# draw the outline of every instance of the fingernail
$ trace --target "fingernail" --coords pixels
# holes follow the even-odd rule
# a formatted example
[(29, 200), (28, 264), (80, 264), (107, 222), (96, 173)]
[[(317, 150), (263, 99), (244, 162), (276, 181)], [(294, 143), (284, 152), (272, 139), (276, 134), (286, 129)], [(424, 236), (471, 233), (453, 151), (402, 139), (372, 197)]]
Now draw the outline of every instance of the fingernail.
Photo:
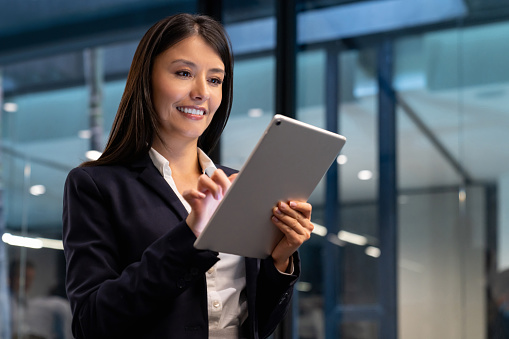
[(297, 203), (292, 201), (291, 203), (290, 201), (290, 205), (289, 203), (290, 207), (297, 207)]
[(276, 208), (275, 213), (279, 215), (283, 214), (282, 213), (280, 209), (278, 208)]

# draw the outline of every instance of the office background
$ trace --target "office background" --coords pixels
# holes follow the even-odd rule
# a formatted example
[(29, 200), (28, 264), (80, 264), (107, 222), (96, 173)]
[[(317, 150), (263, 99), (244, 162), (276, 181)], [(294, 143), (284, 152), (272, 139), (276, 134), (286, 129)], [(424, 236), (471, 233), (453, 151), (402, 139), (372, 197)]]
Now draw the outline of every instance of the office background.
[(0, 203), (0, 331), (9, 327), (8, 262), (19, 259), (22, 269), (27, 260), (35, 264), (36, 277), (27, 295), (31, 298), (62, 292), (66, 266), (61, 249), (61, 215), (63, 182), (69, 170), (103, 148), (121, 96), (134, 50), (143, 33), (158, 19), (179, 12), (203, 12), (222, 20), (231, 38), (235, 55), (234, 100), (230, 119), (214, 158), (225, 165), (240, 169), (273, 114), (280, 113), (346, 135), (347, 144), (310, 199), (316, 231), (302, 249), (303, 272), (291, 313), (275, 334), (273, 338), (344, 338), (351, 339), (436, 338), (461, 339), (496, 338), (497, 323), (494, 282), (509, 266), (509, 149), (506, 142), (509, 129), (509, 3), (504, 0), (281, 0), (223, 1), (145, 0), (30, 0), (0, 1), (1, 198)]

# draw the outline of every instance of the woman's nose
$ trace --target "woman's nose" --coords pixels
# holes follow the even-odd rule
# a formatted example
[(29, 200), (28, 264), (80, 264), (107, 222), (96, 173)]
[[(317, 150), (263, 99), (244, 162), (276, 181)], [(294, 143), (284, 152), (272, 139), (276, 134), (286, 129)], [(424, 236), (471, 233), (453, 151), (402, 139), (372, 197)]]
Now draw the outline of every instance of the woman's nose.
[(194, 100), (201, 101), (205, 101), (209, 99), (209, 91), (207, 79), (203, 78), (195, 78), (195, 81), (194, 81), (192, 90), (190, 94), (192, 99)]

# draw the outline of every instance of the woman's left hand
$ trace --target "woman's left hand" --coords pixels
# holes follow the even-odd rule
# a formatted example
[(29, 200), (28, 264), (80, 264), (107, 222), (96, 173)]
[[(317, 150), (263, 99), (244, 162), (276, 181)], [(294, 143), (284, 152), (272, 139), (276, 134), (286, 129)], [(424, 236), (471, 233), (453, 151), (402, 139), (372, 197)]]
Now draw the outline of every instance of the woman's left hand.
[(280, 272), (285, 272), (288, 266), (290, 257), (303, 243), (309, 239), (314, 228), (310, 220), (311, 218), (312, 206), (306, 202), (291, 201), (287, 203), (281, 201), (273, 209), (272, 222), (281, 230), (284, 236), (274, 249), (271, 255), (274, 261), (276, 267)]

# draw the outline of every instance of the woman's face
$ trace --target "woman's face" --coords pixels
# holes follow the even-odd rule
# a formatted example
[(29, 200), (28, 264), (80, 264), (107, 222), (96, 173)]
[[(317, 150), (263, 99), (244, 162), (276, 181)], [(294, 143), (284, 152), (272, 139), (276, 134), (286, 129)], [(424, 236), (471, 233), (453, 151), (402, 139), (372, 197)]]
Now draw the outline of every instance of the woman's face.
[(219, 55), (199, 36), (191, 36), (174, 45), (156, 57), (152, 71), (152, 101), (158, 115), (161, 131), (165, 137), (171, 137), (166, 140), (184, 139), (197, 139), (207, 128), (222, 100), (222, 85), (225, 75), (225, 67)]

